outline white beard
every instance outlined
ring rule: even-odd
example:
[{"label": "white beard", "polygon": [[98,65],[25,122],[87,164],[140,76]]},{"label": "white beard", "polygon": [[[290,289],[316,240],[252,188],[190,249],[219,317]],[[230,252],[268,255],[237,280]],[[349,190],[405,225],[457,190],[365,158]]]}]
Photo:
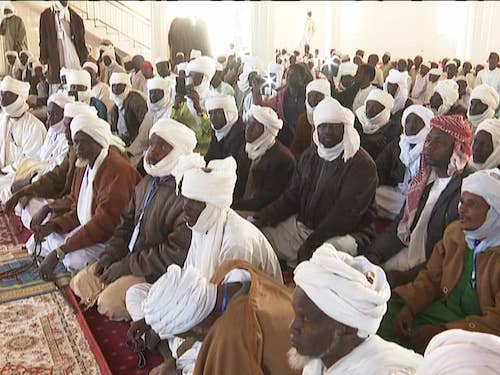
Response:
[{"label": "white beard", "polygon": [[75,166],[78,168],[83,168],[89,165],[89,161],[90,160],[86,159],[77,158],[76,163],[75,161]]},{"label": "white beard", "polygon": [[293,347],[287,352],[288,362],[290,366],[293,370],[302,370],[306,365],[308,363],[314,358],[311,357],[302,355],[296,350],[297,349]]}]

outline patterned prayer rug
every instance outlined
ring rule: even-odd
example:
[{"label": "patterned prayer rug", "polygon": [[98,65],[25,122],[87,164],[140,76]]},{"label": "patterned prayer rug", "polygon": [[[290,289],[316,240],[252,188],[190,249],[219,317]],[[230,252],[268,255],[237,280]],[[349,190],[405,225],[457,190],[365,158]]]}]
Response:
[{"label": "patterned prayer rug", "polygon": [[[22,248],[22,245],[0,245],[0,273],[24,266],[29,267],[19,274],[15,276],[0,280],[0,304],[7,302],[50,292],[57,290],[57,286],[63,287],[69,284],[71,276],[60,262],[54,273],[57,284],[50,282],[43,281],[40,277],[36,265],[29,266],[32,262],[32,258],[28,254],[26,250]],[[4,218],[0,215],[0,220]]]},{"label": "patterned prayer rug", "polygon": [[71,374],[94,375],[101,374],[101,370],[82,329],[73,310],[60,292],[54,292],[5,303],[0,305],[0,359],[0,375],[41,374],[67,375]]}]

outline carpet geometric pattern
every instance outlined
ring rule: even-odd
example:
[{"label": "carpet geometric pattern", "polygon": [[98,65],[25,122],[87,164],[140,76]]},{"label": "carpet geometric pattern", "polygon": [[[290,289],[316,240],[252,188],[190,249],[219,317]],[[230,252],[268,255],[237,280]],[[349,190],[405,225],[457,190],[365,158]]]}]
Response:
[{"label": "carpet geometric pattern", "polygon": [[0,305],[0,358],[0,374],[44,374],[65,375],[74,374],[93,375],[102,374],[99,366],[72,309],[59,291],[5,303]]}]

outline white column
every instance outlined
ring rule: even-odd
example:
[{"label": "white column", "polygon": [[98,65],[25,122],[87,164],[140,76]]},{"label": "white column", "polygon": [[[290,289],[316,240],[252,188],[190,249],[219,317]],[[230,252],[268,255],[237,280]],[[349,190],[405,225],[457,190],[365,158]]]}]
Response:
[{"label": "white column", "polygon": [[165,56],[169,57],[168,39],[169,23],[171,22],[167,22],[167,11],[168,5],[166,1],[153,1],[151,4],[151,22],[152,26],[151,31],[151,56],[152,60],[160,56]]},{"label": "white column", "polygon": [[252,55],[259,57],[259,58],[266,67],[268,62],[273,61],[274,55],[274,28],[273,21],[272,2],[268,1],[262,2],[251,2],[251,51]]}]

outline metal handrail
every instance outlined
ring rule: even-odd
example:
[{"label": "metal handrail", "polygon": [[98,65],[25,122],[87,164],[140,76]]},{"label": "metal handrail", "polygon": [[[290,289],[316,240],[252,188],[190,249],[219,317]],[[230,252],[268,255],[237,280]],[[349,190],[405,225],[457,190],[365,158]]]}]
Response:
[{"label": "metal handrail", "polygon": [[[106,31],[111,30],[125,37],[133,43],[134,49],[138,46],[148,50],[151,48],[150,44],[150,39],[147,35],[151,33],[151,21],[144,17],[134,12],[127,6],[118,1],[107,1],[103,2],[99,1],[90,1],[75,1],[71,2],[71,6],[85,15],[85,18],[93,22],[95,27],[101,26],[105,27]],[[104,5],[111,5],[117,10],[133,18],[139,23],[134,22],[126,28],[121,29],[118,27],[109,23],[108,21],[104,19],[109,8],[106,7],[100,18],[98,15],[96,9],[96,3],[100,8]],[[123,31],[125,29],[130,30],[130,28],[138,27],[143,29],[136,35],[142,35],[147,37],[147,38],[140,40],[131,34]],[[117,17],[115,12],[110,15],[114,20],[119,19],[123,22],[123,17]],[[88,7],[90,2],[91,9]],[[144,41],[148,39],[148,43]]]}]

